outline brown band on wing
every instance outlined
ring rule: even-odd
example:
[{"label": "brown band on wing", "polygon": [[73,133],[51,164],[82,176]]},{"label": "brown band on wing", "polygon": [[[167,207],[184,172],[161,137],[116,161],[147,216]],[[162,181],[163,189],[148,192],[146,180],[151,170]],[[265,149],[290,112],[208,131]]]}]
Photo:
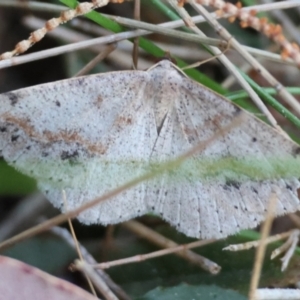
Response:
[{"label": "brown band on wing", "polygon": [[29,120],[23,118],[17,118],[8,113],[6,113],[1,116],[4,122],[12,124],[23,130],[27,136],[42,142],[51,143],[62,141],[66,143],[77,143],[84,147],[91,153],[98,154],[102,155],[106,153],[107,148],[101,144],[94,144],[84,139],[76,132],[68,132],[67,130],[63,130],[57,134],[54,133],[47,130],[43,131],[42,135],[36,132],[33,126],[31,125]]}]

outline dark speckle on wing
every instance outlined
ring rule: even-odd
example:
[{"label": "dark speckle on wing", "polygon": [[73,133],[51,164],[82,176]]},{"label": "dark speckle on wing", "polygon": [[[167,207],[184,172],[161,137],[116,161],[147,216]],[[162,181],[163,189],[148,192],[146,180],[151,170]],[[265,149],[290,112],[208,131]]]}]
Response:
[{"label": "dark speckle on wing", "polygon": [[238,116],[242,111],[242,109],[235,105],[233,106],[235,111],[234,112],[234,116]]},{"label": "dark speckle on wing", "polygon": [[296,146],[293,150],[293,155],[296,156],[300,155],[300,147],[298,146]]},{"label": "dark speckle on wing", "polygon": [[232,187],[236,189],[239,189],[241,184],[239,182],[232,180],[227,180],[224,186],[222,187],[226,190],[227,190],[231,188]]},{"label": "dark speckle on wing", "polygon": [[17,104],[18,100],[18,96],[14,93],[10,92],[6,92],[8,93],[2,94],[8,97],[10,101],[12,106],[15,106],[13,105]]},{"label": "dark speckle on wing", "polygon": [[79,154],[77,150],[76,150],[72,152],[70,151],[62,151],[61,155],[61,159],[64,160],[77,158]]},{"label": "dark speckle on wing", "polygon": [[19,136],[20,135],[12,135],[11,138],[11,142],[16,142],[18,140]]}]

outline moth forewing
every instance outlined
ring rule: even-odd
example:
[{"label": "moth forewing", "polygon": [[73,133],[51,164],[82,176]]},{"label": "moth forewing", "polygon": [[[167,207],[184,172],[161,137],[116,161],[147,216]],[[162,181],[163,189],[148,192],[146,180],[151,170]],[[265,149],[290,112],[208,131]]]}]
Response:
[{"label": "moth forewing", "polygon": [[[39,188],[56,207],[63,208],[61,191],[65,189],[69,211],[96,198],[132,179],[142,175],[163,163],[181,155],[221,130],[236,118],[241,109],[216,93],[188,78],[171,62],[164,60],[146,71],[123,71],[75,78],[18,90],[0,95],[0,151],[7,162],[38,181]],[[153,210],[188,236],[200,238],[221,238],[246,228],[254,227],[263,220],[270,195],[275,192],[278,198],[277,215],[295,211],[300,207],[297,192],[300,186],[300,147],[250,114],[246,113],[245,121],[188,159],[174,170],[164,172],[152,180],[146,181],[80,214],[78,219],[87,224],[94,223],[108,224],[121,222]]]}]

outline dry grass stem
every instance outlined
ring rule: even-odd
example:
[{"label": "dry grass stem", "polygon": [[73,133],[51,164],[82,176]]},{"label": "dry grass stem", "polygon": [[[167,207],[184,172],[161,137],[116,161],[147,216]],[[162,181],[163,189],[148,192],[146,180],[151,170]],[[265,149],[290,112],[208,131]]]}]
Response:
[{"label": "dry grass stem", "polygon": [[[231,43],[232,47],[236,49],[239,53],[253,68],[255,70],[269,82],[269,84],[273,87],[286,103],[292,107],[297,113],[300,117],[300,105],[298,101],[278,82],[274,76],[270,74],[268,70],[262,66],[259,62],[246,51],[243,48],[235,38],[216,20],[211,18],[209,14],[204,7],[193,2],[192,6],[207,19],[208,22],[222,38]],[[276,121],[270,113],[266,108],[262,101],[257,97],[253,98],[251,97],[257,106],[265,115],[274,127],[276,127]]]},{"label": "dry grass stem", "polygon": [[149,254],[142,255],[138,255],[131,257],[111,262],[107,262],[99,264],[98,267],[103,268],[108,268],[113,266],[125,264],[130,263],[134,263],[157,257],[173,253],[179,256],[209,272],[212,274],[218,274],[222,268],[220,266],[206,258],[191,251],[186,250],[215,242],[215,240],[206,240],[194,242],[186,245],[180,245],[156,232],[136,221],[128,221],[122,225],[139,236],[156,245],[163,248],[167,248],[166,250],[162,250],[153,252]]},{"label": "dry grass stem", "polygon": [[[97,38],[68,45],[33,53],[28,55],[24,55],[20,57],[16,57],[10,60],[0,61],[0,69],[41,59],[58,55],[72,51],[93,47],[123,40],[126,40],[134,37],[146,35],[151,33],[150,28],[155,32],[162,33],[162,27],[178,27],[185,24],[182,20],[155,25],[135,21],[124,18],[108,16],[118,22],[134,27],[134,23],[138,28],[148,28],[148,31],[139,30],[126,32],[120,34],[116,34],[106,37]],[[294,65],[290,59],[283,61],[280,55],[257,49],[245,46],[243,46],[248,52],[259,57],[263,57],[270,60],[288,64],[292,64]],[[70,33],[73,33],[69,29],[59,28],[59,30],[52,31],[49,35],[57,36],[61,32],[60,36],[65,40],[70,40],[74,41],[82,39],[87,39],[88,37],[76,32],[74,38],[74,39],[71,38]],[[40,28],[44,23],[44,21],[37,22],[37,18],[28,17],[26,23],[29,27]],[[185,33],[181,33],[183,38],[184,37],[195,42],[194,37]],[[201,42],[213,42],[215,39],[206,39]],[[172,35],[178,36],[178,32],[172,33]],[[164,34],[169,35],[169,32],[164,31]],[[191,19],[197,21],[196,16]],[[199,43],[199,36],[195,39]],[[34,19],[34,25],[30,20]],[[82,27],[82,23],[85,24],[84,22],[79,22]],[[217,44],[221,43],[215,40]],[[97,32],[100,30],[98,26]],[[89,27],[94,27],[89,24]],[[94,50],[98,52],[100,50]]]},{"label": "dry grass stem", "polygon": [[[133,41],[133,53],[132,51],[133,65],[134,69],[137,70],[138,68],[139,47],[139,39],[137,36]],[[134,3],[134,18],[135,20],[139,20],[141,19],[140,15],[141,5],[140,0],[135,0]]]},{"label": "dry grass stem", "polygon": [[[130,300],[130,298],[121,287],[116,284],[105,272],[100,269],[97,269],[96,272],[98,275],[106,284],[118,297],[119,298],[123,300]],[[76,250],[76,246],[75,241],[73,237],[67,229],[55,226],[50,229],[52,233],[60,237],[61,238],[69,245],[75,250]],[[97,262],[92,255],[88,252],[86,248],[84,247],[78,242],[79,249],[82,256],[82,260],[91,265],[93,265],[97,263]]]},{"label": "dry grass stem", "polygon": [[294,253],[296,248],[299,241],[299,238],[300,230],[296,229],[297,230],[292,230],[292,231],[287,241],[280,247],[274,250],[271,255],[271,259],[273,259],[279,255],[285,252],[286,252],[284,256],[281,258],[282,264],[281,271],[287,270],[286,269],[291,258]]},{"label": "dry grass stem", "polygon": [[[93,24],[76,19],[72,23],[72,29],[65,27],[60,27],[53,31],[49,33],[49,37],[59,39],[65,43],[72,43],[75,47],[78,42],[89,40],[92,39],[92,36],[88,34],[79,33],[75,29],[85,32],[90,32],[97,35],[103,36],[109,36],[112,34],[108,31],[103,29],[98,26],[92,26]],[[107,60],[111,62],[120,66],[120,68],[129,69],[132,67],[131,60],[132,62],[132,43],[125,39],[120,41],[117,43],[113,43],[117,45],[114,51],[107,56]],[[24,18],[22,23],[27,27],[33,30],[41,27],[45,22],[44,20],[34,17],[30,16]],[[97,54],[102,51],[106,51],[106,48],[113,44],[104,44],[102,45],[96,44],[89,47],[88,49],[93,52]],[[145,69],[149,68],[153,64],[139,56],[139,61],[140,69]]]},{"label": "dry grass stem", "polygon": [[267,245],[266,241],[269,234],[274,217],[275,211],[277,204],[278,200],[276,194],[273,194],[270,199],[266,215],[265,221],[262,227],[261,232],[261,238],[260,243],[257,249],[255,257],[255,261],[251,279],[249,293],[249,300],[253,300],[257,299],[255,294],[257,290],[263,262],[266,246]]},{"label": "dry grass stem", "polygon": [[[229,2],[226,2],[222,0],[215,1],[209,0],[186,0],[189,2],[194,3],[196,2],[201,5],[211,6],[218,9],[218,14],[222,15],[229,12],[233,15],[228,20],[232,22],[236,19],[241,20],[240,24],[242,28],[250,27],[260,32],[277,44],[282,48],[282,57],[288,57],[292,58],[295,62],[297,66],[300,66],[300,57],[299,46],[294,43],[290,43],[285,37],[282,33],[282,29],[280,25],[276,25],[269,22],[267,18],[259,18],[254,15],[256,14],[252,12],[246,13],[241,11],[241,3],[234,5]],[[186,1],[182,1],[183,3]],[[210,16],[207,17],[210,18]]]},{"label": "dry grass stem", "polygon": [[296,214],[290,214],[288,215],[289,217],[295,225],[296,227],[300,229],[300,217]]},{"label": "dry grass stem", "polygon": [[[69,217],[68,222],[69,227],[74,243],[74,244],[77,254],[81,261],[83,261],[83,258],[80,249],[79,245],[78,240],[75,233],[71,219]],[[92,283],[88,276],[84,273],[84,275],[88,284],[92,294],[96,297],[96,292]],[[62,195],[64,206],[65,211],[69,211],[68,206],[67,199],[65,190],[62,190]],[[101,277],[100,280],[102,280]]]},{"label": "dry grass stem", "polygon": [[0,0],[0,6],[5,7],[13,7],[23,9],[25,8],[34,11],[39,11],[46,12],[44,11],[55,13],[61,13],[64,9],[65,11],[66,7],[62,5],[47,3],[40,2],[36,1],[27,1],[26,3],[18,1],[19,0]]},{"label": "dry grass stem", "polygon": [[[256,240],[258,241],[254,241],[238,244],[233,244],[223,248],[223,250],[232,251],[240,251],[247,250],[249,249],[258,247],[260,244],[260,240]],[[265,241],[266,244],[270,244],[284,239],[290,236],[292,232],[293,231],[290,231],[283,233],[267,237]]]},{"label": "dry grass stem", "polygon": [[[280,130],[275,119],[264,104],[245,79],[241,76],[239,72],[229,59],[221,52],[218,48],[210,46],[209,48],[214,54],[219,56],[219,59],[222,63],[228,70],[237,80],[241,85],[247,92],[251,98],[260,110],[266,117],[271,125]],[[170,4],[176,9],[179,14],[185,21],[194,32],[201,36],[205,36],[195,24],[193,23],[191,18],[185,9],[176,5],[176,0],[169,0]],[[203,7],[199,6],[200,5],[194,6],[196,5],[193,1],[191,4],[203,13],[206,12]],[[232,42],[229,38],[226,42]],[[204,13],[206,18],[208,16]]]},{"label": "dry grass stem", "polygon": [[114,43],[106,46],[102,52],[101,52],[93,59],[87,64],[78,72],[72,77],[77,77],[82,76],[87,74],[100,62],[107,57],[110,53],[116,49],[116,44]]},{"label": "dry grass stem", "polygon": [[[265,244],[267,245],[274,242],[288,238],[286,242],[282,245],[274,250],[271,255],[271,259],[273,259],[285,252],[287,252],[281,260],[282,262],[281,272],[282,271],[286,270],[289,262],[298,244],[300,231],[297,229],[283,233],[272,236],[267,237],[265,240]],[[224,250],[233,251],[240,251],[247,250],[253,248],[259,247],[261,243],[261,239],[256,241],[253,241],[245,243],[239,244],[230,245],[222,249]]]},{"label": "dry grass stem", "polygon": [[[122,25],[127,26],[132,28],[141,29],[162,34],[169,36],[169,31],[162,29],[165,28],[174,29],[185,25],[184,21],[181,20],[168,22],[155,25],[118,16],[114,16],[103,14],[108,18]],[[292,65],[296,67],[294,61],[288,58],[285,60],[282,59],[281,55],[277,54],[267,51],[243,45],[240,46],[244,48],[244,50],[258,57],[261,57],[269,60],[278,62],[279,63]],[[185,38],[187,35],[187,39],[191,39],[186,32],[176,31],[181,35],[174,36],[180,38]],[[191,20],[196,24],[200,23],[196,17],[190,17]],[[228,46],[224,43],[217,46],[223,47],[223,46],[227,47]],[[210,43],[207,36],[207,44],[213,45]],[[171,31],[172,37],[174,32]],[[224,42],[223,40],[219,42]],[[231,49],[234,50],[236,49]]]},{"label": "dry grass stem", "polygon": [[83,261],[81,260],[76,260],[74,264],[74,267],[84,273],[86,277],[88,277],[93,283],[100,293],[104,296],[106,300],[118,300],[118,299],[112,292],[105,283],[98,275],[96,271],[89,265]]}]

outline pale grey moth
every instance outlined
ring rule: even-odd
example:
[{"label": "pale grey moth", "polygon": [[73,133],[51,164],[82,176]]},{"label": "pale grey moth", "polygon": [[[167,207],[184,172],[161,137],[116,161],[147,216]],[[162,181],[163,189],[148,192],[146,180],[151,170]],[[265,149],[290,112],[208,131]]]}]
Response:
[{"label": "pale grey moth", "polygon": [[[0,153],[8,163],[37,180],[39,188],[56,207],[64,209],[62,191],[65,189],[69,210],[76,208],[85,202],[92,200],[142,174],[159,164],[176,157],[209,138],[222,127],[228,125],[242,110],[214,92],[188,78],[169,61],[164,60],[147,71],[129,71],[100,74],[65,80],[22,89],[0,95]],[[273,192],[279,199],[276,211],[277,216],[300,209],[297,191],[300,186],[300,147],[272,128],[246,112],[245,121],[189,159],[179,168],[162,174],[151,181],[144,182],[133,188],[80,214],[79,220],[86,224],[96,223],[107,224],[117,223],[153,211],[188,236],[200,238],[221,238],[243,229],[254,227],[263,220],[268,202]]]}]

